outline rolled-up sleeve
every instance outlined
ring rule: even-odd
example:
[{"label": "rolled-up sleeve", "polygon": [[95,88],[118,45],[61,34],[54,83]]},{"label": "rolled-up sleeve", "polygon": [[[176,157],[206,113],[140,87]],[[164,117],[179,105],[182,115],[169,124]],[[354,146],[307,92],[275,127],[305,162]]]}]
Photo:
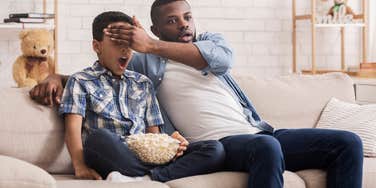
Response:
[{"label": "rolled-up sleeve", "polygon": [[208,64],[207,68],[202,69],[203,72],[211,72],[216,75],[222,75],[226,73],[231,69],[233,62],[233,52],[221,34],[213,33],[203,33],[198,37],[198,41],[193,43],[195,44],[199,50],[201,54]]}]

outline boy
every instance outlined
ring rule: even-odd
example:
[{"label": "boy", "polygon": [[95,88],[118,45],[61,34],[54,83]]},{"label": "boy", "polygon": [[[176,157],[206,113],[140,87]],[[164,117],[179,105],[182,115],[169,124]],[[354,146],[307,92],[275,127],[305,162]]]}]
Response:
[{"label": "boy", "polygon": [[[120,181],[135,181],[141,179],[130,177],[149,175],[152,180],[164,182],[183,177],[213,172],[221,166],[225,158],[223,147],[218,141],[203,141],[189,144],[180,134],[173,134],[181,143],[176,156],[176,160],[164,166],[154,166],[143,163],[132,153],[124,142],[125,137],[131,134],[144,133],[159,133],[159,126],[163,124],[163,120],[153,88],[152,82],[146,77],[138,73],[126,70],[128,64],[132,56],[132,50],[126,46],[112,40],[102,32],[109,24],[118,23],[133,25],[132,18],[123,13],[110,11],[102,13],[95,18],[93,24],[93,49],[97,53],[98,59],[93,66],[71,76],[66,85],[60,107],[59,113],[64,115],[66,131],[66,143],[71,156],[76,177],[86,179],[100,179],[105,178],[113,180],[120,177]],[[119,177],[119,171],[123,176]]]}]

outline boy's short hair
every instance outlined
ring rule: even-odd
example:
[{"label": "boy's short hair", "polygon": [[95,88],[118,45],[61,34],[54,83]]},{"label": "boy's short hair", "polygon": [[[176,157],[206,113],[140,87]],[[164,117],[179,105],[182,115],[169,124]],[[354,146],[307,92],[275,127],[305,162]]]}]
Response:
[{"label": "boy's short hair", "polygon": [[188,3],[186,0],[155,0],[152,5],[151,10],[151,19],[153,24],[156,24],[158,15],[157,14],[157,9],[161,6],[172,3],[173,2],[180,1],[184,1]]},{"label": "boy's short hair", "polygon": [[104,36],[103,29],[104,29],[110,24],[116,22],[125,22],[130,24],[133,25],[133,21],[131,17],[122,12],[116,11],[106,11],[108,12],[104,12],[95,17],[95,18],[92,24],[92,31],[93,39],[97,40],[98,41],[102,41]]}]

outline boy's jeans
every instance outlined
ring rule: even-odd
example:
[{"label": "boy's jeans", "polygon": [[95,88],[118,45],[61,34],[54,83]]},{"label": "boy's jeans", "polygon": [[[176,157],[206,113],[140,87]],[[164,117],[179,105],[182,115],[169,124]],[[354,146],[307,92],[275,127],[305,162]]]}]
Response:
[{"label": "boy's jeans", "polygon": [[255,135],[241,135],[225,137],[220,140],[225,148],[226,153],[225,170],[236,171],[243,171],[249,173],[248,188],[283,188],[283,179],[282,175],[285,169],[291,171],[296,171],[306,169],[322,169],[327,171],[327,188],[361,188],[362,182],[363,153],[361,140],[356,134],[344,131],[317,129],[283,129],[275,131],[273,134],[263,132]]},{"label": "boy's jeans", "polygon": [[118,171],[122,174],[128,176],[139,176],[150,175],[152,180],[164,182],[184,177],[208,173],[214,172],[221,168],[224,162],[225,154],[222,144],[218,141],[203,141],[189,144],[188,147],[183,156],[179,157],[174,161],[162,166],[154,166],[145,164],[137,158],[135,154],[131,151],[118,135],[115,134],[106,129],[98,129],[89,134],[84,145],[84,156],[86,164],[95,170],[104,178],[112,171]]}]

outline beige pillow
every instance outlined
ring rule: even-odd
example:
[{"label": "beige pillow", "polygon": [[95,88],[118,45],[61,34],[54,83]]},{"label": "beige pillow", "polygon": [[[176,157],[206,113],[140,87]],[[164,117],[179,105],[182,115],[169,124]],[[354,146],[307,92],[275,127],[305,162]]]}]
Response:
[{"label": "beige pillow", "polygon": [[368,105],[361,105],[350,103],[343,102],[335,98],[332,98],[325,108],[323,112],[317,125],[317,128],[322,128],[343,130],[350,131],[357,134],[362,139],[363,145],[364,155],[370,157],[376,157],[376,104]]},{"label": "beige pillow", "polygon": [[5,156],[0,156],[0,167],[1,165],[0,186],[2,188],[56,188],[56,182],[54,178],[45,171],[38,167],[24,161],[17,159]]}]

